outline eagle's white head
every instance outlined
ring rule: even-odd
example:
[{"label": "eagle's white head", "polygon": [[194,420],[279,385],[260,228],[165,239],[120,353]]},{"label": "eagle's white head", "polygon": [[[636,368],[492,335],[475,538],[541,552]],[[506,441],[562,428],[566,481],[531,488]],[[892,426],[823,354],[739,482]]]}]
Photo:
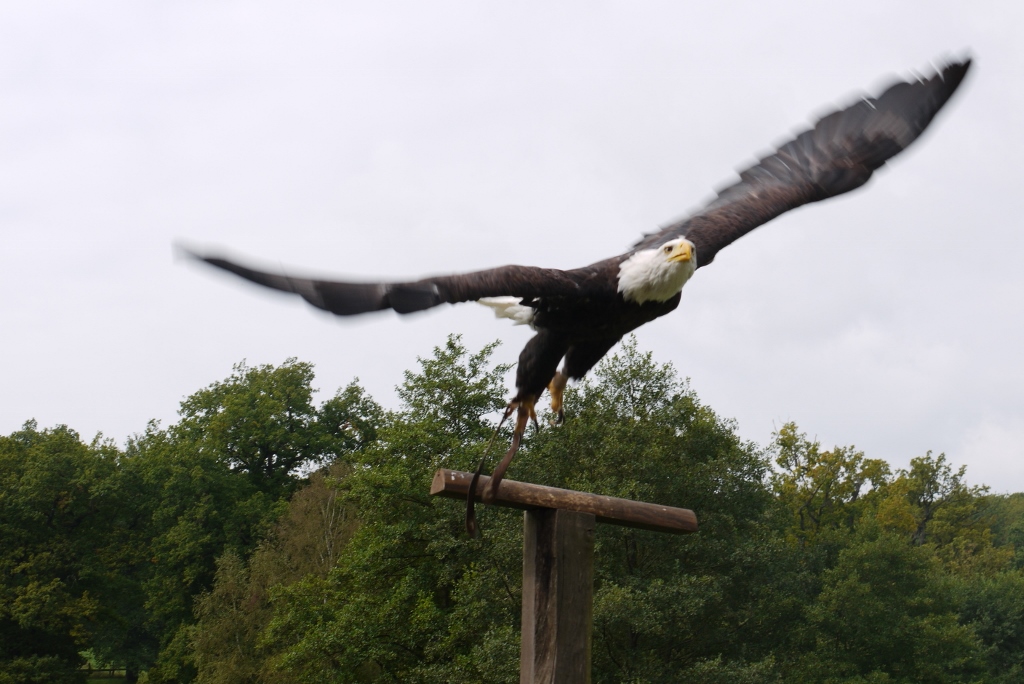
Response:
[{"label": "eagle's white head", "polygon": [[684,238],[678,238],[669,241],[657,248],[638,251],[620,264],[618,279],[618,290],[626,300],[640,304],[646,301],[665,301],[679,293],[684,285],[693,274],[697,267],[695,244]]}]

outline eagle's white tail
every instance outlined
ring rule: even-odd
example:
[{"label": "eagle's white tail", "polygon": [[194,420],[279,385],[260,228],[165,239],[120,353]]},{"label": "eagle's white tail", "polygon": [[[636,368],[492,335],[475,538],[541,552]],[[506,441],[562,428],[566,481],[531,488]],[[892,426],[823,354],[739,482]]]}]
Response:
[{"label": "eagle's white tail", "polygon": [[526,306],[521,304],[521,298],[517,297],[508,296],[506,297],[491,297],[478,299],[477,302],[493,309],[497,318],[506,318],[511,320],[517,325],[532,325],[535,311],[532,307]]}]

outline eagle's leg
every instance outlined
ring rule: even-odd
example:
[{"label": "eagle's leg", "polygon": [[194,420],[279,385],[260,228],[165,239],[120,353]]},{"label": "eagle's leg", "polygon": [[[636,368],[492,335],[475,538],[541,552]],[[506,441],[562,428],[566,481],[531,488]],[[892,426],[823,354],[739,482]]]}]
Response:
[{"label": "eagle's leg", "polygon": [[491,504],[495,500],[500,483],[512,460],[519,448],[528,423],[532,421],[536,428],[537,422],[535,410],[536,396],[529,395],[522,399],[512,401],[506,410],[506,415],[511,415],[512,410],[517,412],[517,419],[510,447],[492,474],[489,482],[482,493],[481,498],[484,503]]},{"label": "eagle's leg", "polygon": [[561,425],[564,421],[563,398],[564,390],[569,379],[568,375],[562,372],[557,371],[547,388],[551,397],[551,408],[555,415],[551,422],[554,425]]},{"label": "eagle's leg", "polygon": [[[538,429],[535,408],[536,398],[528,397],[522,400],[514,399],[508,405],[495,433],[513,413],[517,413],[517,423],[514,432],[511,446],[492,475],[489,486],[481,493],[481,500],[488,504],[492,503],[496,497],[498,486],[518,449],[525,432],[527,423],[531,420]],[[468,535],[474,538],[478,536],[479,529],[476,520],[474,504],[477,486],[485,461],[481,460],[480,464],[473,476],[467,494],[466,525]]]},{"label": "eagle's leg", "polygon": [[[546,385],[556,374],[558,364],[569,347],[569,342],[563,335],[539,328],[537,334],[529,341],[520,354],[516,380],[517,393],[509,403],[498,429],[515,412],[516,422],[511,445],[492,475],[488,484],[481,493],[481,501],[491,504],[496,498],[500,483],[523,439],[527,425],[531,420],[538,428],[535,407],[536,402],[543,392]],[[478,476],[474,476],[467,498],[467,531],[474,537],[477,529],[473,507]]]}]

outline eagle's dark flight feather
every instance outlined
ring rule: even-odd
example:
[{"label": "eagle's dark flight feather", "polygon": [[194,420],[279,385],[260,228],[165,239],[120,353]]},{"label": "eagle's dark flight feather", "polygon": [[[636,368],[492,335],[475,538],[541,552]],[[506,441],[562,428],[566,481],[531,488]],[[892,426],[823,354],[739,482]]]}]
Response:
[{"label": "eagle's dark flight feather", "polygon": [[612,302],[617,296],[618,266],[635,251],[657,247],[672,238],[685,237],[695,245],[698,268],[710,264],[719,250],[754,229],[793,208],[848,192],[866,183],[874,171],[917,139],[956,89],[972,64],[969,59],[948,65],[928,79],[896,83],[875,99],[863,99],[851,106],[823,117],[817,124],[740,174],[739,181],[723,189],[711,203],[691,216],[645,236],[630,252],[579,269],[563,270],[512,265],[463,274],[433,277],[411,282],[385,283],[362,283],[288,276],[255,270],[220,257],[188,253],[194,257],[266,287],[298,294],[310,304],[338,315],[351,315],[387,309],[406,314],[443,304],[478,300],[486,297],[515,296],[532,305],[547,297],[562,300],[583,299]]},{"label": "eagle's dark flight feather", "polygon": [[874,171],[917,139],[960,84],[969,69],[971,59],[951,64],[929,78],[910,83],[900,82],[891,86],[876,99],[863,99],[851,106],[823,117],[812,129],[804,132],[740,174],[740,180],[720,191],[714,200],[698,212],[645,237],[635,245],[636,249],[656,247],[673,238],[685,237],[696,245],[699,268],[712,262],[718,251],[754,229],[791,209],[851,191],[866,183]]}]

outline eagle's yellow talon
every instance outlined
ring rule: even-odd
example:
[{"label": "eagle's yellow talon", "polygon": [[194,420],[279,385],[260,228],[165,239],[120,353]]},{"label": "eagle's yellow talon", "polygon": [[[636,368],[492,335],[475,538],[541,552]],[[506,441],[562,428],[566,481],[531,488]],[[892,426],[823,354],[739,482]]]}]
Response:
[{"label": "eagle's yellow talon", "polygon": [[563,394],[568,380],[568,376],[559,371],[555,375],[549,384],[547,388],[551,397],[551,408],[557,417],[551,421],[553,425],[559,425],[564,421]]}]

